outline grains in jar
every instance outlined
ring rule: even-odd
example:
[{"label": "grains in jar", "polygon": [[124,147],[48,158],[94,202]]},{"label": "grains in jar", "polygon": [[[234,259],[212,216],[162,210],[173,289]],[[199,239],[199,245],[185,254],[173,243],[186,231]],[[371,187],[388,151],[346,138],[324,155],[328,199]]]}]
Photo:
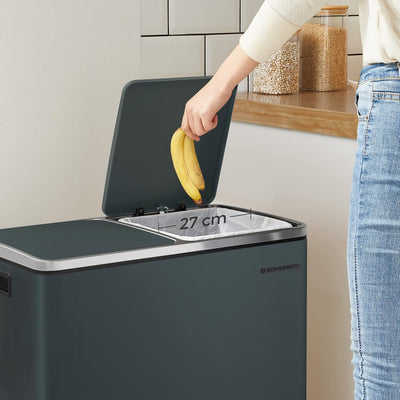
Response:
[{"label": "grains in jar", "polygon": [[323,91],[345,90],[347,87],[347,31],[345,27],[345,17],[347,14],[347,6],[332,6],[330,7],[325,7],[315,16],[311,22],[305,24],[301,29],[299,33],[299,37],[301,45],[301,86],[302,90]]},{"label": "grains in jar", "polygon": [[300,45],[295,37],[291,39],[288,41],[265,62],[255,68],[253,76],[253,91],[256,92],[270,94],[290,94],[299,92]]}]

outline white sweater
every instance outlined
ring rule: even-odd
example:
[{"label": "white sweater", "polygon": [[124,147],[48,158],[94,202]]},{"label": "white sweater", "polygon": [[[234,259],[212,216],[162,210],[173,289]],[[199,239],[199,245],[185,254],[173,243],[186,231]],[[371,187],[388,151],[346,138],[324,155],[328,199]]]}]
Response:
[{"label": "white sweater", "polygon": [[[241,47],[248,56],[258,62],[264,62],[282,45],[326,3],[322,0],[265,0],[249,27],[240,39]],[[400,0],[359,0],[360,29],[363,46],[363,65],[384,62],[385,63],[400,61]]]}]

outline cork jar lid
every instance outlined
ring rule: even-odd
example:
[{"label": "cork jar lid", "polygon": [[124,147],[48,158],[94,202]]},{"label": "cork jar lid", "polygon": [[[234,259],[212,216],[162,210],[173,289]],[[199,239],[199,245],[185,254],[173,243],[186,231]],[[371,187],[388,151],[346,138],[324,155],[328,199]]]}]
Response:
[{"label": "cork jar lid", "polygon": [[321,8],[321,10],[315,15],[318,16],[346,16],[348,11],[349,6],[335,5],[331,5]]}]

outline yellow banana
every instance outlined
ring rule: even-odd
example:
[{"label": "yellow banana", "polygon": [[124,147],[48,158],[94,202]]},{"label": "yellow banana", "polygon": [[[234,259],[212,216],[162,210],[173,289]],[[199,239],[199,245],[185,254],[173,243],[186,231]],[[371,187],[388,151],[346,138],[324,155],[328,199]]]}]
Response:
[{"label": "yellow banana", "polygon": [[184,142],[184,158],[188,173],[190,178],[195,185],[199,190],[205,190],[205,184],[201,169],[198,160],[195,148],[193,139],[190,138],[185,135]]},{"label": "yellow banana", "polygon": [[173,135],[171,139],[170,146],[171,155],[175,171],[181,184],[185,191],[193,200],[197,204],[202,204],[202,198],[200,193],[198,189],[195,185],[191,180],[189,176],[184,157],[184,141],[186,136],[184,132],[181,128],[178,128]]}]

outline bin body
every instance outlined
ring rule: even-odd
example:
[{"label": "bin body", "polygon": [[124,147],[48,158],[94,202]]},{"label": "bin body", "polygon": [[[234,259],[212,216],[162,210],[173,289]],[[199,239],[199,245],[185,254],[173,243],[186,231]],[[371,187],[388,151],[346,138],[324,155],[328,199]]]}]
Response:
[{"label": "bin body", "polygon": [[192,400],[295,399],[305,399],[306,347],[306,238],[299,238],[281,242],[260,244],[201,253],[178,255],[158,259],[102,265],[56,272],[34,271],[4,260],[0,260],[0,270],[12,278],[11,296],[0,295],[0,398],[10,400],[86,400],[91,399]]}]

